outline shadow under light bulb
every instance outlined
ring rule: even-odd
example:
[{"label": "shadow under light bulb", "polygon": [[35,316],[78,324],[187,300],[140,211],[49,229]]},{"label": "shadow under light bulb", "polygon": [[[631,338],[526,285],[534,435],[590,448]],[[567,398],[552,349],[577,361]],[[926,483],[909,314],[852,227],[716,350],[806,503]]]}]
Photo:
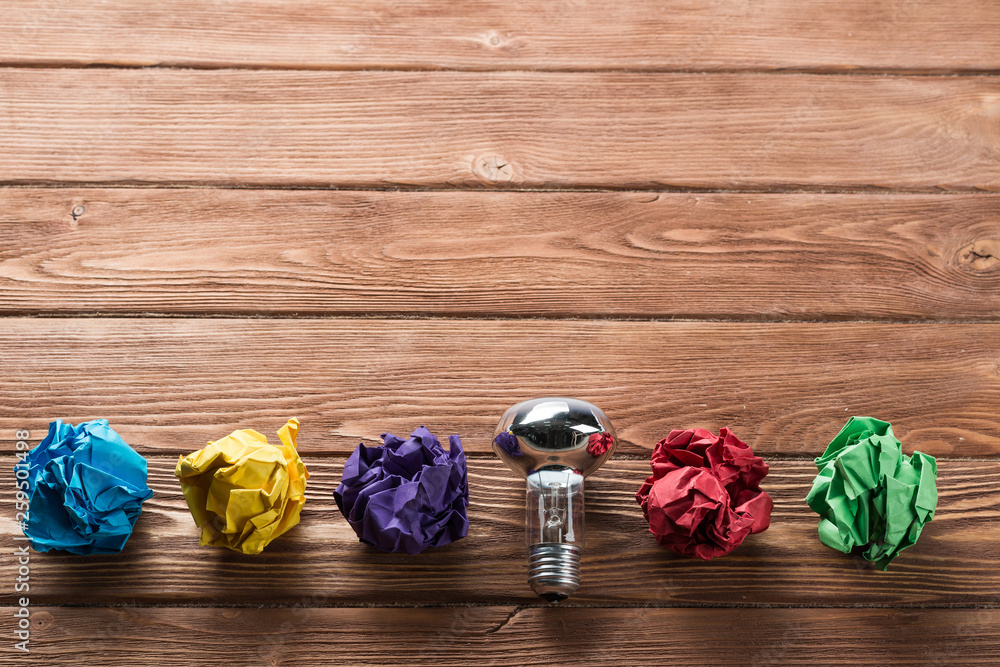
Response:
[{"label": "shadow under light bulb", "polygon": [[569,398],[541,398],[521,402],[508,409],[499,422],[493,442],[493,450],[507,466],[526,477],[526,535],[529,553],[529,584],[538,595],[550,602],[562,601],[578,589],[580,582],[580,560],[585,539],[584,516],[584,477],[597,470],[612,454],[618,440],[609,419],[599,408],[587,402]]}]

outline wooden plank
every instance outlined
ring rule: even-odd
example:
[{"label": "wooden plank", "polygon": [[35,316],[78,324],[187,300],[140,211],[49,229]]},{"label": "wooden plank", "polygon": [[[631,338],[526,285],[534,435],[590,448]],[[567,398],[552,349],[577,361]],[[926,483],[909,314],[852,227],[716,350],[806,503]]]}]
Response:
[{"label": "wooden plank", "polygon": [[33,0],[6,0],[0,4],[5,40],[0,45],[0,62],[7,64],[170,66],[195,67],[366,68],[718,70],[806,69],[816,71],[994,71],[1000,68],[1000,11],[995,3],[972,0],[942,0],[932,3],[890,0],[874,5],[864,0],[797,2],[793,0],[764,0],[703,3],[677,2],[549,2],[476,0],[460,3],[434,1],[356,0],[348,3],[208,0],[173,0],[152,4],[138,0],[70,4]]},{"label": "wooden plank", "polygon": [[[946,664],[996,664],[1000,657],[1000,611],[993,609],[930,609],[901,611],[877,609],[647,609],[471,607],[449,608],[300,608],[296,610],[240,608],[47,608],[34,609],[30,658],[52,665],[100,664],[105,666],[254,664],[285,665],[349,664],[354,665],[467,665],[530,664],[563,665],[772,665],[858,664],[859,655],[868,663],[881,665]],[[13,619],[6,613],[0,625],[8,637],[12,636]],[[4,664],[19,664],[8,650]]]},{"label": "wooden plank", "polygon": [[[470,530],[468,538],[414,557],[381,553],[360,543],[336,507],[332,494],[340,479],[342,461],[305,457],[311,476],[301,523],[256,558],[198,545],[198,534],[173,473],[176,458],[152,457],[149,484],[154,491],[124,552],[116,556],[79,557],[54,553],[30,555],[30,591],[33,604],[266,604],[316,606],[371,604],[525,604],[539,602],[527,585],[523,481],[494,459],[470,461]],[[1000,506],[1000,462],[939,460],[939,511],[916,545],[897,558],[886,573],[822,545],[817,536],[818,518],[803,501],[817,470],[811,461],[771,460],[771,471],[763,486],[776,501],[770,529],[750,537],[731,555],[708,562],[679,557],[655,544],[633,496],[649,472],[648,461],[611,461],[587,480],[587,534],[580,590],[569,601],[574,604],[711,605],[791,605],[938,606],[1000,605],[1000,528],[995,520]],[[2,472],[0,546],[12,554],[15,534],[12,472]],[[10,558],[0,564],[0,574],[14,582],[16,563]],[[11,604],[15,596],[9,587],[0,597],[0,603]]]},{"label": "wooden plank", "polygon": [[503,320],[128,318],[1,318],[0,323],[0,436],[3,449],[10,452],[14,430],[28,429],[37,443],[51,419],[82,420],[105,417],[141,452],[188,452],[237,428],[252,427],[271,435],[292,415],[302,420],[301,451],[342,455],[388,431],[404,435],[422,423],[441,435],[459,433],[470,452],[488,452],[498,418],[509,405],[533,396],[570,395],[592,401],[608,412],[623,443],[619,453],[644,454],[673,428],[730,426],[759,452],[818,456],[850,415],[865,414],[892,421],[905,447],[937,455],[996,456],[1000,449],[1000,377],[996,324],[770,323]]},{"label": "wooden plank", "polygon": [[1000,317],[1000,198],[993,195],[895,195],[611,193],[399,192],[16,188],[0,191],[0,313],[166,313],[344,315],[416,315],[709,318],[722,319],[995,319]]},{"label": "wooden plank", "polygon": [[0,128],[0,183],[62,182],[369,187],[646,188],[832,189],[997,190],[1000,186],[1000,153],[996,152],[1000,80],[989,77],[869,77],[813,75],[726,74],[370,72],[0,69],[0,111],[7,120]]}]

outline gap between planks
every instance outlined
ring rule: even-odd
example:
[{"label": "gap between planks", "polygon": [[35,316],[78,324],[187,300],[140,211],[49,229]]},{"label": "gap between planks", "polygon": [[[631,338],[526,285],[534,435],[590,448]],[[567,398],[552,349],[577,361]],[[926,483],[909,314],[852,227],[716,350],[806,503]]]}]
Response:
[{"label": "gap between planks", "polygon": [[81,180],[48,182],[39,180],[26,182],[0,182],[0,190],[115,190],[130,191],[141,190],[178,191],[201,190],[239,191],[310,192],[432,193],[520,194],[529,193],[556,193],[639,194],[645,196],[663,194],[793,195],[884,196],[934,195],[997,196],[997,191],[975,189],[966,191],[952,192],[944,189],[937,191],[920,188],[909,189],[900,187],[850,188],[836,188],[827,190],[820,188],[758,188],[671,186],[667,184],[645,188],[602,186],[522,186],[498,188],[489,187],[479,188],[442,186],[396,185],[304,185],[273,183],[262,183],[169,182],[89,181]]},{"label": "gap between planks", "polygon": [[263,71],[286,72],[339,71],[357,73],[393,72],[404,73],[480,73],[501,72],[555,74],[638,74],[661,75],[681,74],[698,75],[714,74],[786,76],[802,75],[852,77],[889,77],[910,78],[933,77],[970,78],[976,77],[989,78],[1000,76],[1000,69],[959,69],[937,68],[916,69],[898,68],[866,68],[850,69],[791,67],[777,69],[732,67],[728,68],[549,68],[501,67],[480,68],[442,67],[338,67],[334,68],[298,66],[262,65],[227,65],[215,66],[196,64],[177,65],[167,64],[63,64],[57,63],[4,61],[0,59],[0,69],[79,70],[152,70],[259,72]]}]

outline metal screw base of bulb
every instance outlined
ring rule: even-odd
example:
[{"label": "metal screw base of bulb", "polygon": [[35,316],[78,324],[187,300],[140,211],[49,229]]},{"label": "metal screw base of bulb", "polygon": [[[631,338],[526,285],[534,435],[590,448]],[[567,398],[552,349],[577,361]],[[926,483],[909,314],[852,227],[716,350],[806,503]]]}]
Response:
[{"label": "metal screw base of bulb", "polygon": [[560,543],[542,543],[529,546],[529,584],[538,595],[549,602],[558,602],[565,599],[578,589],[580,582],[580,569],[581,549],[575,545]]}]

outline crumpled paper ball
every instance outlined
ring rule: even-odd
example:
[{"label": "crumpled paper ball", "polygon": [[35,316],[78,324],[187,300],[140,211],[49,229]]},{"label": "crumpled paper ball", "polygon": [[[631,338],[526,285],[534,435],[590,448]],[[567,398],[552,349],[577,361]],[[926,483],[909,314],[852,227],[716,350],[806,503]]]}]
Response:
[{"label": "crumpled paper ball", "polygon": [[251,429],[237,430],[225,438],[209,443],[206,447],[179,459],[175,472],[180,481],[184,495],[195,522],[202,529],[200,545],[223,547],[246,554],[259,554],[270,542],[298,524],[305,501],[304,493],[309,475],[296,450],[296,438],[299,427],[299,420],[292,418],[277,432],[282,446],[270,445],[265,436]]},{"label": "crumpled paper ball", "polygon": [[915,544],[925,524],[933,519],[938,499],[936,487],[937,466],[934,457],[915,451],[911,457],[904,455],[889,423],[868,417],[852,417],[828,446],[823,455],[815,459],[819,472],[806,499],[810,507],[820,515],[819,536],[822,543],[846,554],[858,548],[862,556],[884,571],[899,552]]},{"label": "crumpled paper ball", "polygon": [[[39,445],[28,452],[24,461],[15,466],[18,485],[28,497],[28,510],[22,527],[34,550],[45,552],[56,548],[80,555],[119,553],[123,549],[141,512],[143,502],[154,495],[147,485],[147,461],[130,447],[108,424],[105,418],[74,425],[57,420],[50,423],[48,434]],[[17,472],[27,467],[27,479]]]},{"label": "crumpled paper ball", "polygon": [[767,464],[727,428],[722,428],[718,436],[704,429],[674,430],[654,447],[651,463],[653,472],[638,491],[636,498],[659,544],[679,554],[706,560],[731,553],[749,534],[763,532],[768,526],[773,505],[772,498],[758,486],[769,470]]},{"label": "crumpled paper ball", "polygon": [[445,545],[467,536],[469,523],[467,517],[468,491],[466,459],[459,436],[449,436],[450,449],[446,452],[436,437],[422,425],[412,433],[409,439],[403,440],[390,433],[382,434],[384,445],[373,447],[359,445],[346,462],[341,483],[334,492],[336,503],[361,541],[384,551],[417,554],[429,547]]}]

